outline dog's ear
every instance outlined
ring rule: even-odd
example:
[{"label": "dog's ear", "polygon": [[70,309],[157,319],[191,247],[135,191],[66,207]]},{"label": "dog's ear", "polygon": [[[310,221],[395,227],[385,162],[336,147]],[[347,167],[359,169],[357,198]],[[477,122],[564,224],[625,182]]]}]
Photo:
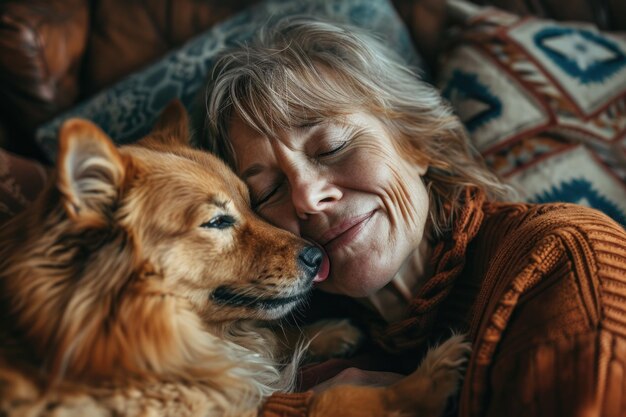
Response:
[{"label": "dog's ear", "polygon": [[65,199],[65,208],[71,218],[84,224],[97,227],[106,224],[107,216],[111,211],[117,199],[124,177],[125,171],[124,160],[111,140],[98,126],[86,120],[78,119],[70,119],[63,124],[60,131],[60,147],[58,163],[59,176],[58,181],[58,186]]},{"label": "dog's ear", "polygon": [[189,121],[189,116],[184,106],[180,100],[175,99],[164,109],[154,127],[150,136],[165,143],[188,145],[190,140]]}]

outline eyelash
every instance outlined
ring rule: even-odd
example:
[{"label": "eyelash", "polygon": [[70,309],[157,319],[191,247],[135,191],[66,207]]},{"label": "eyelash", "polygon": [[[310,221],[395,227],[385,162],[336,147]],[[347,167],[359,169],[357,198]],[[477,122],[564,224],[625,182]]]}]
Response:
[{"label": "eyelash", "polygon": [[348,141],[343,141],[340,145],[334,148],[329,151],[321,153],[316,156],[321,157],[323,157],[330,156],[335,154],[341,150],[345,148],[348,143]]},{"label": "eyelash", "polygon": [[255,209],[262,204],[269,200],[276,192],[279,188],[281,184],[275,186],[268,192],[258,198],[253,198],[253,209]]}]

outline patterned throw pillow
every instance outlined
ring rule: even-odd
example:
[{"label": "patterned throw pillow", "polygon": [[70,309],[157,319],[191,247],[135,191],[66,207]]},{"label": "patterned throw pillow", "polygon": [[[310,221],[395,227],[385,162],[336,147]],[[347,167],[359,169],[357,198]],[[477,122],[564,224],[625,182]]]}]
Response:
[{"label": "patterned throw pillow", "polygon": [[626,227],[626,35],[614,33],[603,33],[588,24],[562,23],[529,17],[523,18],[492,8],[474,9],[443,61],[437,83],[466,125],[474,144],[497,173],[519,187],[529,201],[538,202],[561,201],[578,203],[600,209]]},{"label": "patterned throw pillow", "polygon": [[268,0],[237,15],[210,29],[139,73],[135,73],[111,88],[98,94],[75,108],[39,128],[36,133],[36,140],[50,158],[54,159],[57,149],[56,135],[62,122],[71,117],[87,118],[99,125],[112,137],[122,143],[129,143],[148,133],[160,112],[173,98],[180,98],[189,110],[202,85],[217,53],[226,46],[247,41],[268,19],[288,15],[299,15],[318,16],[345,22],[367,28],[384,39],[413,66],[420,67],[421,61],[413,48],[407,31],[389,0],[314,0],[302,1]]}]

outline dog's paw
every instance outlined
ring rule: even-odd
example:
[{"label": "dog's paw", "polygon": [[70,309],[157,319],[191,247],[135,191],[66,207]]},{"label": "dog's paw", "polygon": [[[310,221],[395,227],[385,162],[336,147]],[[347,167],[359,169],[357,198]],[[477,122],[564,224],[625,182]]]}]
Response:
[{"label": "dog's paw", "polygon": [[439,346],[430,349],[418,369],[418,371],[422,371],[424,375],[432,380],[432,384],[433,396],[441,398],[446,398],[455,392],[462,375],[463,368],[471,351],[471,344],[467,342],[464,336],[460,335],[454,335]]},{"label": "dog's paw", "polygon": [[308,359],[321,360],[336,357],[345,357],[349,356],[355,352],[364,340],[364,336],[361,330],[355,326],[347,319],[330,319],[316,322],[304,328],[304,332],[310,343],[307,350],[307,355]]},{"label": "dog's paw", "polygon": [[447,399],[456,392],[462,376],[463,369],[471,350],[471,346],[462,335],[455,335],[440,345],[430,349],[416,371],[392,387],[394,398],[402,408],[420,411],[417,415],[424,416],[439,416],[444,409]]}]

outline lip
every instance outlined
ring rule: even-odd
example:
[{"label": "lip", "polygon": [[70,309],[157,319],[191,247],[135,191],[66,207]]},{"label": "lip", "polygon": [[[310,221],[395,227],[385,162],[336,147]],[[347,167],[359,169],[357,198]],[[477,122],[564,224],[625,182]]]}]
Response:
[{"label": "lip", "polygon": [[354,217],[343,222],[339,225],[330,229],[324,234],[320,240],[323,247],[328,251],[337,246],[347,243],[357,236],[363,227],[373,216],[376,210],[375,210],[362,215]]}]

